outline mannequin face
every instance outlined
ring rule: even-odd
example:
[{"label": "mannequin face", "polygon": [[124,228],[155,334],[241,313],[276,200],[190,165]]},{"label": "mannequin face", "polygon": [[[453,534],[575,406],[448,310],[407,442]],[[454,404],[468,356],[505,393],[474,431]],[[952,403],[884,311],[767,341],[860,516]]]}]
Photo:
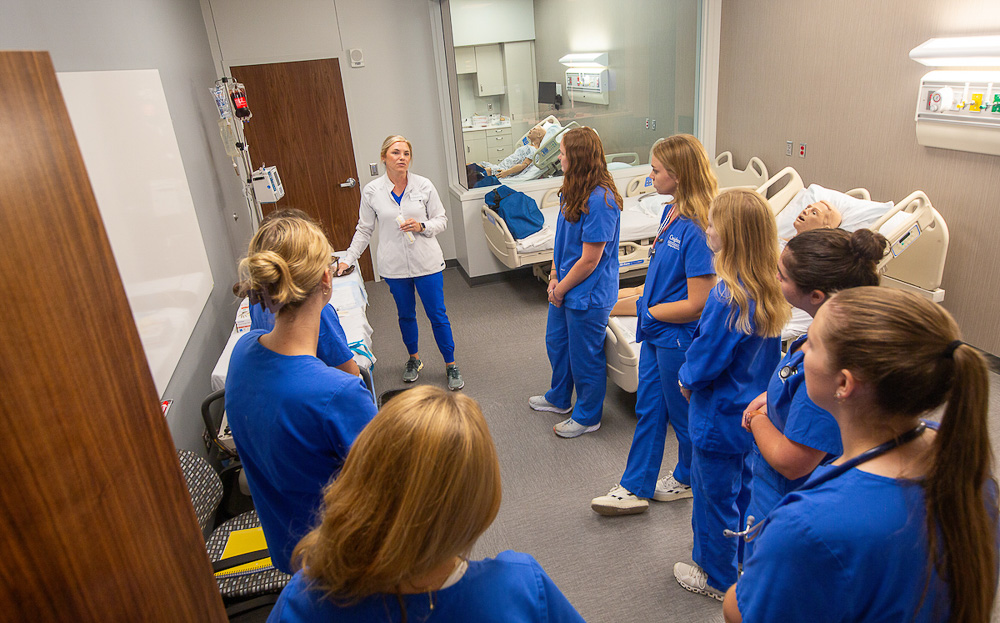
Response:
[{"label": "mannequin face", "polygon": [[832,228],[839,227],[842,221],[842,215],[836,208],[826,201],[821,201],[809,205],[798,215],[793,225],[797,233],[814,229],[823,228]]},{"label": "mannequin face", "polygon": [[677,187],[677,178],[671,173],[653,155],[650,160],[652,169],[650,176],[654,188],[658,194],[665,195],[674,195]]}]

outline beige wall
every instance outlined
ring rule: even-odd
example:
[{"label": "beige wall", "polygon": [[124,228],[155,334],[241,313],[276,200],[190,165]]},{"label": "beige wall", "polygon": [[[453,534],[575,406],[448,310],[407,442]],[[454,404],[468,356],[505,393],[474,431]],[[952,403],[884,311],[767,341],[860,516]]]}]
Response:
[{"label": "beige wall", "polygon": [[[908,59],[909,50],[932,37],[999,33],[1000,5],[996,0],[903,0],[823,2],[816,1],[726,0],[723,7],[718,122],[718,151],[731,150],[740,167],[753,155],[761,157],[771,172],[793,165],[807,182],[842,190],[862,185],[872,191],[873,198],[898,201],[913,190],[924,190],[950,226],[951,244],[942,287],[947,291],[944,305],[956,316],[969,342],[989,352],[1000,353],[1000,246],[995,234],[1000,230],[1000,157],[918,146],[913,126],[919,78],[930,69]],[[785,140],[808,143],[807,158],[785,156]]]}]

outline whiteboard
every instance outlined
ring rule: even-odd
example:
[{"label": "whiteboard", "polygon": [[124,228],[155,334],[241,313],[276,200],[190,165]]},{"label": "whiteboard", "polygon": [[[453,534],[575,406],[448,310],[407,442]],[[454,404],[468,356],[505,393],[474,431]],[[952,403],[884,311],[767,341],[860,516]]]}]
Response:
[{"label": "whiteboard", "polygon": [[[110,243],[158,393],[161,398],[213,288],[211,272],[158,70],[139,70],[82,72],[58,72],[57,76]],[[86,327],[82,330],[113,331],[115,327]]]}]

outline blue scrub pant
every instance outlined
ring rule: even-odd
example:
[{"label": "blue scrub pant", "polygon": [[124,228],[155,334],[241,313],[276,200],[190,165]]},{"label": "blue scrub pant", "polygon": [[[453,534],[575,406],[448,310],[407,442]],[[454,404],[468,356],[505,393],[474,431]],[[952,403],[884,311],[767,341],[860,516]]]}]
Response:
[{"label": "blue scrub pant", "polygon": [[653,494],[662,461],[668,421],[673,428],[678,440],[678,460],[672,474],[681,484],[690,484],[691,454],[691,443],[688,431],[688,403],[679,391],[677,373],[685,359],[685,349],[680,347],[660,347],[652,345],[648,340],[642,342],[639,364],[636,409],[638,419],[625,470],[620,484],[638,497],[650,498]]},{"label": "blue scrub pant", "polygon": [[425,312],[431,323],[436,343],[446,363],[455,361],[455,347],[451,328],[443,298],[443,271],[414,278],[389,279],[385,278],[396,304],[400,329],[408,354],[419,353],[418,325],[416,319],[416,307],[415,290],[419,296]]},{"label": "blue scrub pant", "polygon": [[568,408],[572,403],[572,394],[575,386],[577,399],[571,418],[581,425],[590,426],[600,423],[607,382],[604,341],[611,308],[580,310],[570,309],[565,306],[557,307],[550,303],[546,329],[546,347],[552,370],[551,388],[545,395],[546,401],[560,408]]},{"label": "blue scrub pant", "polygon": [[725,592],[737,579],[738,551],[738,539],[723,536],[723,529],[742,530],[742,516],[740,504],[746,504],[749,495],[743,491],[749,488],[750,474],[745,454],[730,454],[707,451],[694,446],[692,456],[692,482],[693,494],[692,523],[694,542],[692,558],[707,574],[709,586]]}]

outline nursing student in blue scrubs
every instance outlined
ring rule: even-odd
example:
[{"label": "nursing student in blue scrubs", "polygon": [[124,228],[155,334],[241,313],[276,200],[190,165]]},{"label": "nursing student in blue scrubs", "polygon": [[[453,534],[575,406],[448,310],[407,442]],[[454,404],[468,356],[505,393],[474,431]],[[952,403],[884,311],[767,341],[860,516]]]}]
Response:
[{"label": "nursing student in blue scrubs", "polygon": [[767,387],[768,377],[780,359],[780,333],[791,312],[777,281],[778,248],[776,222],[767,201],[753,190],[731,189],[720,193],[712,202],[706,234],[709,246],[716,252],[715,267],[720,280],[710,294],[678,377],[682,394],[690,398],[689,428],[692,444],[692,517],[694,565],[678,561],[673,568],[674,577],[684,589],[721,600],[726,588],[736,581],[738,541],[723,536],[724,529],[737,530],[749,499],[750,470],[746,460],[752,446],[752,436],[741,427],[744,408]]},{"label": "nursing student in blue scrubs", "polygon": [[[799,487],[818,465],[842,454],[840,432],[834,417],[808,398],[804,379],[802,347],[808,336],[803,335],[793,341],[772,375],[766,391],[752,401],[744,412],[743,427],[753,435],[751,500],[746,514],[759,520],[766,516],[785,494]],[[886,250],[886,238],[866,228],[850,233],[840,229],[823,228],[803,232],[789,240],[778,261],[778,277],[783,295],[790,304],[814,317],[819,309],[834,293],[854,287],[879,285],[877,264]],[[746,542],[745,556],[749,554],[753,544],[752,540]]]},{"label": "nursing student in blue scrubs", "polygon": [[[985,622],[991,620],[997,582],[998,555],[997,488],[993,475],[988,419],[990,383],[986,361],[976,349],[962,342],[958,326],[945,309],[917,295],[882,287],[860,287],[839,292],[818,310],[803,349],[805,382],[811,401],[834,416],[840,428],[844,454],[832,464],[819,467],[801,488],[785,496],[763,520],[739,581],[727,592],[723,608],[726,621],[808,621],[812,622],[939,621]],[[938,429],[920,419],[945,403]]]},{"label": "nursing student in blue scrubs", "polygon": [[240,295],[251,294],[270,305],[276,318],[273,331],[251,330],[239,339],[233,351],[226,380],[225,408],[274,566],[284,572],[291,573],[290,557],[294,546],[308,530],[321,501],[322,489],[339,470],[355,437],[377,412],[371,397],[361,378],[331,367],[316,357],[322,313],[330,298],[333,275],[330,246],[320,228],[308,219],[286,216],[266,220],[252,239],[247,256],[240,263]]},{"label": "nursing student in blue scrubs", "polygon": [[[623,289],[612,315],[631,302],[632,307],[624,312],[638,316],[636,341],[641,343],[636,408],[638,419],[624,474],[608,494],[592,499],[591,506],[596,513],[610,516],[639,513],[648,509],[648,497],[658,501],[669,501],[691,497],[690,477],[691,445],[688,429],[688,403],[680,393],[677,383],[677,375],[710,291],[716,282],[713,255],[706,242],[704,229],[707,225],[710,202],[717,192],[717,183],[704,148],[694,135],[675,135],[654,144],[651,153],[651,182],[659,195],[673,195],[673,202],[664,207],[660,229],[653,243],[645,283],[636,290]],[[675,468],[659,479],[668,421],[678,440],[678,460]]]},{"label": "nursing student in blue scrubs", "polygon": [[507,550],[492,558],[469,560],[469,551],[495,518],[501,503],[500,469],[491,435],[477,402],[466,396],[423,384],[393,397],[359,436],[338,478],[326,489],[320,523],[295,547],[296,574],[282,592],[267,621],[274,623],[348,622],[369,623],[413,621],[498,623],[502,622],[575,623],[584,621],[532,556]]},{"label": "nursing student in blue scrubs", "polygon": [[[607,168],[603,147],[596,132],[588,126],[569,130],[562,139],[559,158],[564,175],[561,191],[561,207],[557,222],[553,264],[548,287],[549,306],[546,333],[546,347],[552,370],[551,389],[543,395],[529,397],[531,409],[572,415],[554,426],[555,435],[565,438],[573,438],[599,429],[606,390],[606,357],[604,351],[604,339],[610,311],[617,301],[619,264],[618,253],[622,199]],[[575,388],[577,396],[575,406],[571,400]]]},{"label": "nursing student in blue scrubs", "polygon": [[[332,305],[325,305],[322,311],[317,350],[317,357],[329,366],[337,368],[359,377],[361,371],[354,359],[336,310]],[[267,305],[267,301],[252,295],[250,308],[251,330],[259,329],[268,332],[274,328],[275,317]],[[288,216],[309,219],[306,213],[298,209],[286,208],[269,214],[266,219],[284,217]]]}]

